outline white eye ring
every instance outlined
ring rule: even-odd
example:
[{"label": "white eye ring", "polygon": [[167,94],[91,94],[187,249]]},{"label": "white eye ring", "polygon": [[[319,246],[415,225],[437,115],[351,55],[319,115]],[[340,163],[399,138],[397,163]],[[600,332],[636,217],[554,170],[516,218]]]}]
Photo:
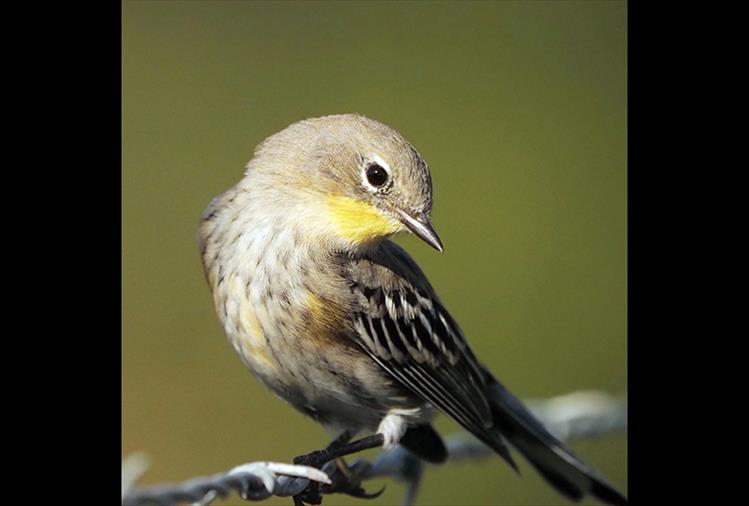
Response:
[{"label": "white eye ring", "polygon": [[[385,188],[389,187],[392,179],[391,176],[391,168],[382,158],[375,154],[363,159],[362,174],[362,181],[363,185],[373,192],[377,192],[381,191]],[[367,174],[370,167],[375,166],[375,165],[381,167],[387,174],[387,179],[381,186],[376,186],[369,182]]]}]

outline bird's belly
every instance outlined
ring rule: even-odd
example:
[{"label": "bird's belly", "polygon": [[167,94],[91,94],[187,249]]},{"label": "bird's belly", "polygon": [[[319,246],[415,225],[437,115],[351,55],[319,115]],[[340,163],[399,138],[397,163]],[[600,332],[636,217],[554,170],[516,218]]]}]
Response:
[{"label": "bird's belly", "polygon": [[249,279],[228,275],[225,281],[228,297],[216,303],[230,341],[247,368],[277,396],[292,404],[295,408],[333,430],[343,429],[374,430],[385,415],[394,410],[405,413],[416,421],[435,416],[433,410],[423,408],[424,402],[396,381],[369,356],[346,332],[345,312],[335,307],[329,299],[305,289],[283,290],[277,287],[290,286],[291,274],[287,271],[275,277],[259,276]]},{"label": "bird's belly", "polygon": [[303,342],[304,336],[288,337],[264,336],[265,345],[259,336],[250,337],[249,331],[231,339],[236,351],[253,375],[275,394],[301,412],[322,424],[334,435],[348,428],[357,431],[374,431],[382,419],[390,412],[397,411],[419,423],[431,420],[436,413],[420,399],[396,382],[365,353],[356,346],[351,347],[343,345],[337,348],[322,347]]},{"label": "bird's belly", "polygon": [[[350,386],[342,391],[340,375],[326,378],[326,373],[317,371],[314,375],[314,385],[296,390],[301,396],[292,395],[289,401],[295,408],[323,425],[334,436],[345,430],[374,432],[384,417],[389,413],[396,412],[409,418],[414,424],[430,421],[436,413],[418,398],[408,394],[404,395],[399,388],[384,388],[380,389],[362,385],[357,390]],[[354,377],[345,380],[349,385],[359,382],[358,378]]]}]

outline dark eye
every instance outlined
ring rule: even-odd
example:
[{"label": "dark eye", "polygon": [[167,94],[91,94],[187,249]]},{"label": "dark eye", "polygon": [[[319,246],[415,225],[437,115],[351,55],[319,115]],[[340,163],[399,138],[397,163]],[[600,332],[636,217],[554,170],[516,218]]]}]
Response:
[{"label": "dark eye", "polygon": [[388,174],[386,170],[381,166],[375,163],[368,166],[366,172],[366,176],[369,183],[373,186],[378,188],[383,186],[387,182],[388,178]]}]

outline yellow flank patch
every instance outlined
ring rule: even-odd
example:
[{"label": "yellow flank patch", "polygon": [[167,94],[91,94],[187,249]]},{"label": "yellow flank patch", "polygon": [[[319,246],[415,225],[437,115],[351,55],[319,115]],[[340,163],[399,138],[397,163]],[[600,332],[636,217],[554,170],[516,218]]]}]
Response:
[{"label": "yellow flank patch", "polygon": [[373,205],[350,197],[342,196],[330,196],[327,201],[332,221],[338,236],[355,244],[365,244],[391,235],[399,231],[401,224],[396,220],[385,215]]},{"label": "yellow flank patch", "polygon": [[263,349],[257,348],[252,348],[248,354],[255,364],[259,365],[261,368],[273,370],[277,368],[271,360],[267,352]]},{"label": "yellow flank patch", "polygon": [[310,321],[306,330],[308,335],[313,339],[322,340],[331,338],[334,332],[341,328],[342,312],[338,306],[328,303],[327,304],[318,296],[310,292],[307,297],[306,308],[309,312],[310,316]]},{"label": "yellow flank patch", "polygon": [[266,368],[274,369],[275,367],[269,356],[267,349],[267,340],[264,334],[250,302],[248,295],[245,291],[241,289],[241,284],[235,277],[231,277],[228,282],[228,286],[234,300],[238,301],[238,314],[240,326],[242,353],[256,364]]}]

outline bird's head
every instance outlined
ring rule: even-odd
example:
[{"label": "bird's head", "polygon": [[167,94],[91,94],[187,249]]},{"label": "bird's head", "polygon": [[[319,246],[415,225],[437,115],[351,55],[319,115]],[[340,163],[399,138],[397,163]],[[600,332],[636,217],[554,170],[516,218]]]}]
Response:
[{"label": "bird's head", "polygon": [[303,120],[268,138],[257,148],[255,157],[248,165],[246,184],[262,185],[265,194],[276,199],[275,205],[288,207],[289,212],[297,212],[305,227],[347,249],[367,248],[396,233],[410,231],[440,252],[444,248],[430,221],[432,202],[432,185],[428,167],[417,151],[396,131],[383,124],[359,115],[347,114]]}]

